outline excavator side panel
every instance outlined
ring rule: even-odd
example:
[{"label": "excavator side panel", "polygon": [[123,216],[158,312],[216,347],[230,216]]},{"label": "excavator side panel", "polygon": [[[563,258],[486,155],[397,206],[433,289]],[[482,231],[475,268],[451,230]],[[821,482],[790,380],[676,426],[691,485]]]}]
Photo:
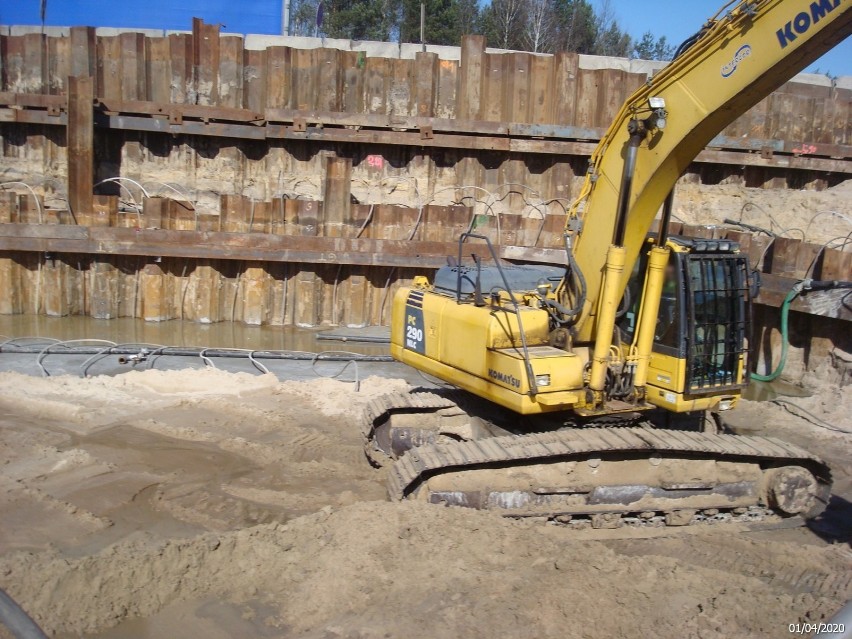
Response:
[{"label": "excavator side panel", "polygon": [[[547,345],[549,317],[546,311],[523,306],[518,313],[493,305],[477,306],[471,303],[458,303],[453,299],[422,288],[402,287],[395,296],[392,315],[391,354],[397,360],[523,415],[562,411],[582,406],[584,401],[582,392],[584,360],[579,356]],[[524,328],[530,360],[537,381],[538,393],[531,395],[520,338],[519,315]]]}]

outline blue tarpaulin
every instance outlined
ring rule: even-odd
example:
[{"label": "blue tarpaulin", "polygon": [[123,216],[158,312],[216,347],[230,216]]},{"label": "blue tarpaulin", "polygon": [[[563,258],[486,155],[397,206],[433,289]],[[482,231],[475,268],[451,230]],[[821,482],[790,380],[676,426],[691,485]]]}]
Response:
[{"label": "blue tarpaulin", "polygon": [[[181,0],[177,2],[162,0],[122,0],[110,2],[103,0],[47,0],[45,25],[50,26],[82,26],[185,30],[192,30],[192,17],[198,17],[211,24],[221,23],[223,32],[241,33],[281,34],[282,4],[281,0]],[[40,10],[40,0],[0,0],[0,25],[41,25]]]}]

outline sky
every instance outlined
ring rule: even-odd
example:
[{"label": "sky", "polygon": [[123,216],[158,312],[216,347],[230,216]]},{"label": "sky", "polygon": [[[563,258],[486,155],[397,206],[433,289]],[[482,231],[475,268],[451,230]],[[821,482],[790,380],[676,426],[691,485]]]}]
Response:
[{"label": "sky", "polygon": [[[666,35],[667,41],[676,46],[699,29],[706,19],[717,12],[721,6],[725,4],[724,0],[649,0],[645,2],[634,0],[609,0],[610,7],[622,29],[627,31],[635,39],[639,39],[648,30],[658,36]],[[852,37],[845,40],[805,70],[809,72],[829,73],[833,76],[852,75]],[[602,0],[592,0],[593,4],[599,6]]]},{"label": "sky", "polygon": [[[48,0],[46,25],[73,26],[77,25],[189,30],[193,16],[201,17],[208,23],[222,23],[226,32],[272,34],[280,33],[281,15],[281,2],[276,0],[121,0],[110,2],[103,0]],[[723,0],[608,0],[620,26],[637,39],[648,29],[658,36],[665,35],[670,43],[677,45],[699,28],[703,22],[723,4]],[[806,70],[839,75],[852,75],[852,37],[847,39],[813,64]],[[40,0],[0,0],[0,24],[40,24],[39,12]],[[591,0],[596,5],[606,0]]]}]

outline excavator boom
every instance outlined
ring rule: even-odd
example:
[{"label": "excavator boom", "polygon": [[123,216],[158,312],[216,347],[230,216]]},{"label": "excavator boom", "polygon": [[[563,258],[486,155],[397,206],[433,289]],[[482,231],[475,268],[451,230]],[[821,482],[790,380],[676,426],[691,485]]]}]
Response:
[{"label": "excavator boom", "polygon": [[[586,274],[587,288],[584,306],[576,322],[579,342],[596,338],[596,312],[601,291],[606,254],[619,224],[623,224],[624,267],[617,294],[620,298],[652,222],[680,176],[709,142],[734,120],[852,33],[852,2],[848,0],[746,0],[707,23],[695,37],[695,41],[627,100],[592,156],[582,195],[572,211],[582,219],[582,229],[574,243],[574,256],[579,269]],[[630,145],[629,121],[649,114],[651,98],[665,102],[666,124],[643,139],[636,158],[626,210],[619,210],[625,155]]]}]

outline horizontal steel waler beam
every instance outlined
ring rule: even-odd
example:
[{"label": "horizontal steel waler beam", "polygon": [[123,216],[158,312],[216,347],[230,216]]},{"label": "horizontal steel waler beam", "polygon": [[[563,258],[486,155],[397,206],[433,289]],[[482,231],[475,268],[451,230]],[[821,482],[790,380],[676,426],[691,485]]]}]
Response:
[{"label": "horizontal steel waler beam", "polygon": [[[805,291],[794,299],[790,305],[791,310],[804,313],[848,321],[852,321],[852,294],[849,289],[829,289],[831,290],[809,292]],[[780,307],[788,293],[799,280],[793,278],[767,273],[761,273],[761,285],[759,294],[754,303],[776,307]]]},{"label": "horizontal steel waler beam", "polygon": [[[190,258],[206,259],[402,267],[439,268],[447,263],[447,256],[457,255],[459,245],[455,242],[393,240],[296,235],[277,235],[261,233],[239,233],[61,225],[2,223],[0,227],[0,251],[10,251]],[[533,262],[563,264],[565,260],[563,249],[532,248],[500,245],[497,249],[502,258]]]},{"label": "horizontal steel waler beam", "polygon": [[[510,152],[589,156],[605,130],[601,129],[557,125],[474,121],[437,118],[270,109],[262,113],[238,108],[131,101],[95,100],[96,128],[166,133],[174,135],[196,135],[253,140],[282,139],[381,144],[426,147],[477,149]],[[697,158],[697,162],[720,164],[758,166],[845,173],[852,173],[852,146],[717,136]],[[0,123],[9,122],[66,126],[67,120],[65,96],[0,93]]]},{"label": "horizontal steel waler beam", "polygon": [[[67,253],[71,254],[185,258],[318,264],[376,266],[435,269],[446,264],[448,255],[456,256],[458,243],[271,234],[188,231],[57,225],[2,223],[0,227],[0,251],[11,252]],[[794,311],[852,321],[852,309],[839,295],[848,291],[800,295],[790,306]],[[497,252],[503,259],[550,264],[565,264],[563,249],[497,246]],[[762,290],[754,303],[778,308],[798,279],[762,273]]]}]

